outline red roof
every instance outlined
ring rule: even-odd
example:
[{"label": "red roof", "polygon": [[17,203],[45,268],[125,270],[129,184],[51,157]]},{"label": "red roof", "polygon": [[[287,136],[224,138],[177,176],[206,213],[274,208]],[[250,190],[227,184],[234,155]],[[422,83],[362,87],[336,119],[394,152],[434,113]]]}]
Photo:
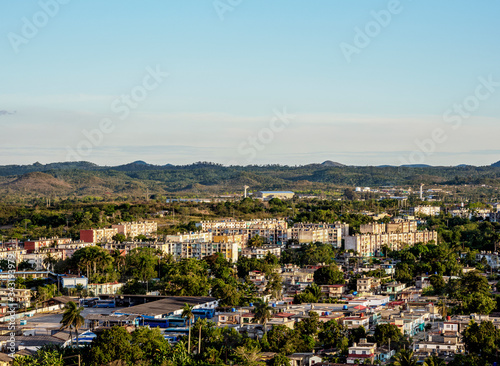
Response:
[{"label": "red roof", "polygon": [[282,313],[277,313],[272,317],[277,317],[284,318],[289,317],[294,315],[296,314],[292,313],[280,312]]}]

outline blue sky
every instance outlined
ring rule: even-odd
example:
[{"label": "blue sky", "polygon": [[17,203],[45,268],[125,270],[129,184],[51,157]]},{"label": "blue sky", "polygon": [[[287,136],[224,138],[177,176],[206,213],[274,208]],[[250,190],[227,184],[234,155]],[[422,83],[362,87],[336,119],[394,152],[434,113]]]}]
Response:
[{"label": "blue sky", "polygon": [[[296,0],[173,0],[169,1],[87,0],[43,0],[39,1],[4,1],[0,6],[0,50],[2,65],[0,76],[0,164],[85,160],[110,165],[142,160],[156,164],[184,164],[206,160],[226,164],[303,164],[332,160],[355,165],[421,163],[437,165],[473,164],[486,165],[499,160],[500,112],[499,2],[445,1],[345,1],[319,0],[308,3]],[[128,107],[123,98],[133,98]],[[151,77],[151,70],[157,70],[155,79]],[[287,113],[285,120],[275,117]]]}]

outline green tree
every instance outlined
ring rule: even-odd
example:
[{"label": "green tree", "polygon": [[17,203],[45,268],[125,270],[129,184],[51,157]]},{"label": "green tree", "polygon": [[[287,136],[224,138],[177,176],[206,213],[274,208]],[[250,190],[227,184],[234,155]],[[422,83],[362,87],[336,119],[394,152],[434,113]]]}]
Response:
[{"label": "green tree", "polygon": [[437,355],[433,355],[426,358],[423,364],[423,366],[446,366],[446,362],[442,359],[436,356]]},{"label": "green tree", "polygon": [[77,347],[79,344],[78,329],[83,326],[85,322],[84,318],[80,314],[83,309],[82,307],[78,307],[76,303],[70,300],[65,306],[65,310],[63,314],[62,320],[59,322],[62,324],[61,329],[69,329],[70,333],[71,341],[72,343],[72,329],[74,329],[76,335]]},{"label": "green tree", "polygon": [[393,365],[396,366],[415,366],[417,365],[417,361],[414,357],[414,355],[413,351],[402,349],[394,356],[394,360]]},{"label": "green tree", "polygon": [[277,353],[269,362],[269,366],[291,366],[290,364],[290,360],[285,355],[281,353]]},{"label": "green tree", "polygon": [[257,234],[248,240],[248,246],[251,247],[261,247],[264,243],[264,238],[263,238]]},{"label": "green tree", "polygon": [[266,330],[266,325],[267,321],[271,319],[272,315],[272,308],[267,301],[258,300],[254,305],[254,316],[253,321],[256,322],[263,324],[264,329],[264,333]]},{"label": "green tree", "polygon": [[188,322],[188,353],[192,352],[191,351],[191,328],[192,320],[194,319],[194,315],[192,311],[194,306],[185,303],[183,309],[182,307],[182,312],[181,316],[189,321]]},{"label": "green tree", "polygon": [[125,242],[127,239],[127,238],[124,234],[120,233],[116,233],[112,238],[112,240],[116,242],[121,243]]},{"label": "green tree", "polygon": [[349,342],[348,335],[348,329],[343,325],[339,323],[335,320],[330,320],[323,325],[323,329],[319,332],[318,336],[319,340],[325,348],[336,348],[340,349],[345,352],[347,350]]},{"label": "green tree", "polygon": [[65,365],[62,354],[55,350],[40,350],[33,356],[25,356],[15,357],[12,365],[15,366],[63,366]]},{"label": "green tree", "polygon": [[342,272],[338,270],[338,267],[333,264],[331,265],[322,267],[318,269],[314,273],[314,282],[319,285],[328,285],[341,284],[345,283],[344,276]]},{"label": "green tree", "polygon": [[500,348],[500,330],[496,328],[491,321],[484,321],[478,324],[473,321],[471,321],[469,325],[462,333],[463,341],[465,345],[465,349],[472,354],[480,354],[483,359],[489,362],[495,361],[498,355],[498,351]]},{"label": "green tree", "polygon": [[394,342],[398,342],[403,336],[400,330],[396,325],[387,323],[378,324],[375,329],[374,334],[375,340],[378,345],[382,345],[387,344],[390,340]]},{"label": "green tree", "polygon": [[97,335],[92,344],[88,357],[88,364],[93,365],[107,365],[112,362],[122,360],[120,361],[128,362],[132,361],[133,355],[133,347],[131,343],[132,335],[128,333],[126,329],[118,326],[115,326],[110,329],[106,330],[102,333]]}]

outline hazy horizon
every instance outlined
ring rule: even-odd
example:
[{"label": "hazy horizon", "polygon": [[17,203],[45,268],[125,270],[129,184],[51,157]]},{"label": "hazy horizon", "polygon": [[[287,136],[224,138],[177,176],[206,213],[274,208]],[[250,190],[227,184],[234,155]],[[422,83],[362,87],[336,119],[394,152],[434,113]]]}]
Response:
[{"label": "hazy horizon", "polygon": [[321,0],[309,5],[297,0],[223,0],[159,2],[44,0],[2,3],[0,48],[4,63],[0,95],[1,165],[88,160],[101,165],[118,165],[140,160],[153,164],[185,165],[200,161],[240,165],[267,164],[302,165],[329,160],[357,166],[420,164],[439,166],[471,165],[486,166],[500,160],[497,138],[500,134],[500,50],[496,37],[500,30],[496,15],[500,9],[500,3],[387,1],[334,2]]}]

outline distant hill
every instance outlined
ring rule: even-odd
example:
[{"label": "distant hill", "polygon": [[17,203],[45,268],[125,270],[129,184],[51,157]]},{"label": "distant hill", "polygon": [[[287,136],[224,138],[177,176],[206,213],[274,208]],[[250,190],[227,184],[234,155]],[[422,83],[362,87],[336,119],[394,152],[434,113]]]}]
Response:
[{"label": "distant hill", "polygon": [[345,165],[340,163],[331,161],[332,160],[328,160],[321,163],[322,166],[333,167],[345,167]]},{"label": "distant hill", "polygon": [[318,190],[329,190],[360,186],[398,186],[441,185],[484,184],[500,188],[500,162],[488,167],[461,166],[451,167],[436,167],[424,165],[399,166],[347,166],[332,161],[302,166],[267,165],[263,166],[236,166],[226,167],[219,164],[204,162],[181,166],[168,165],[152,165],[140,160],[119,166],[100,166],[87,162],[70,162],[43,164],[0,166],[0,199],[10,194],[34,195],[45,194],[64,196],[108,196],[145,197],[147,192],[152,195],[189,195],[216,194],[242,191],[244,185],[248,185],[252,191],[263,190],[287,190],[307,192]]},{"label": "distant hill", "polygon": [[62,193],[72,191],[72,185],[62,180],[56,178],[48,174],[40,172],[33,172],[22,175],[10,182],[2,184],[1,187],[17,192],[33,192],[44,193],[53,192]]},{"label": "distant hill", "polygon": [[490,165],[493,167],[500,167],[500,161],[497,162]]}]

